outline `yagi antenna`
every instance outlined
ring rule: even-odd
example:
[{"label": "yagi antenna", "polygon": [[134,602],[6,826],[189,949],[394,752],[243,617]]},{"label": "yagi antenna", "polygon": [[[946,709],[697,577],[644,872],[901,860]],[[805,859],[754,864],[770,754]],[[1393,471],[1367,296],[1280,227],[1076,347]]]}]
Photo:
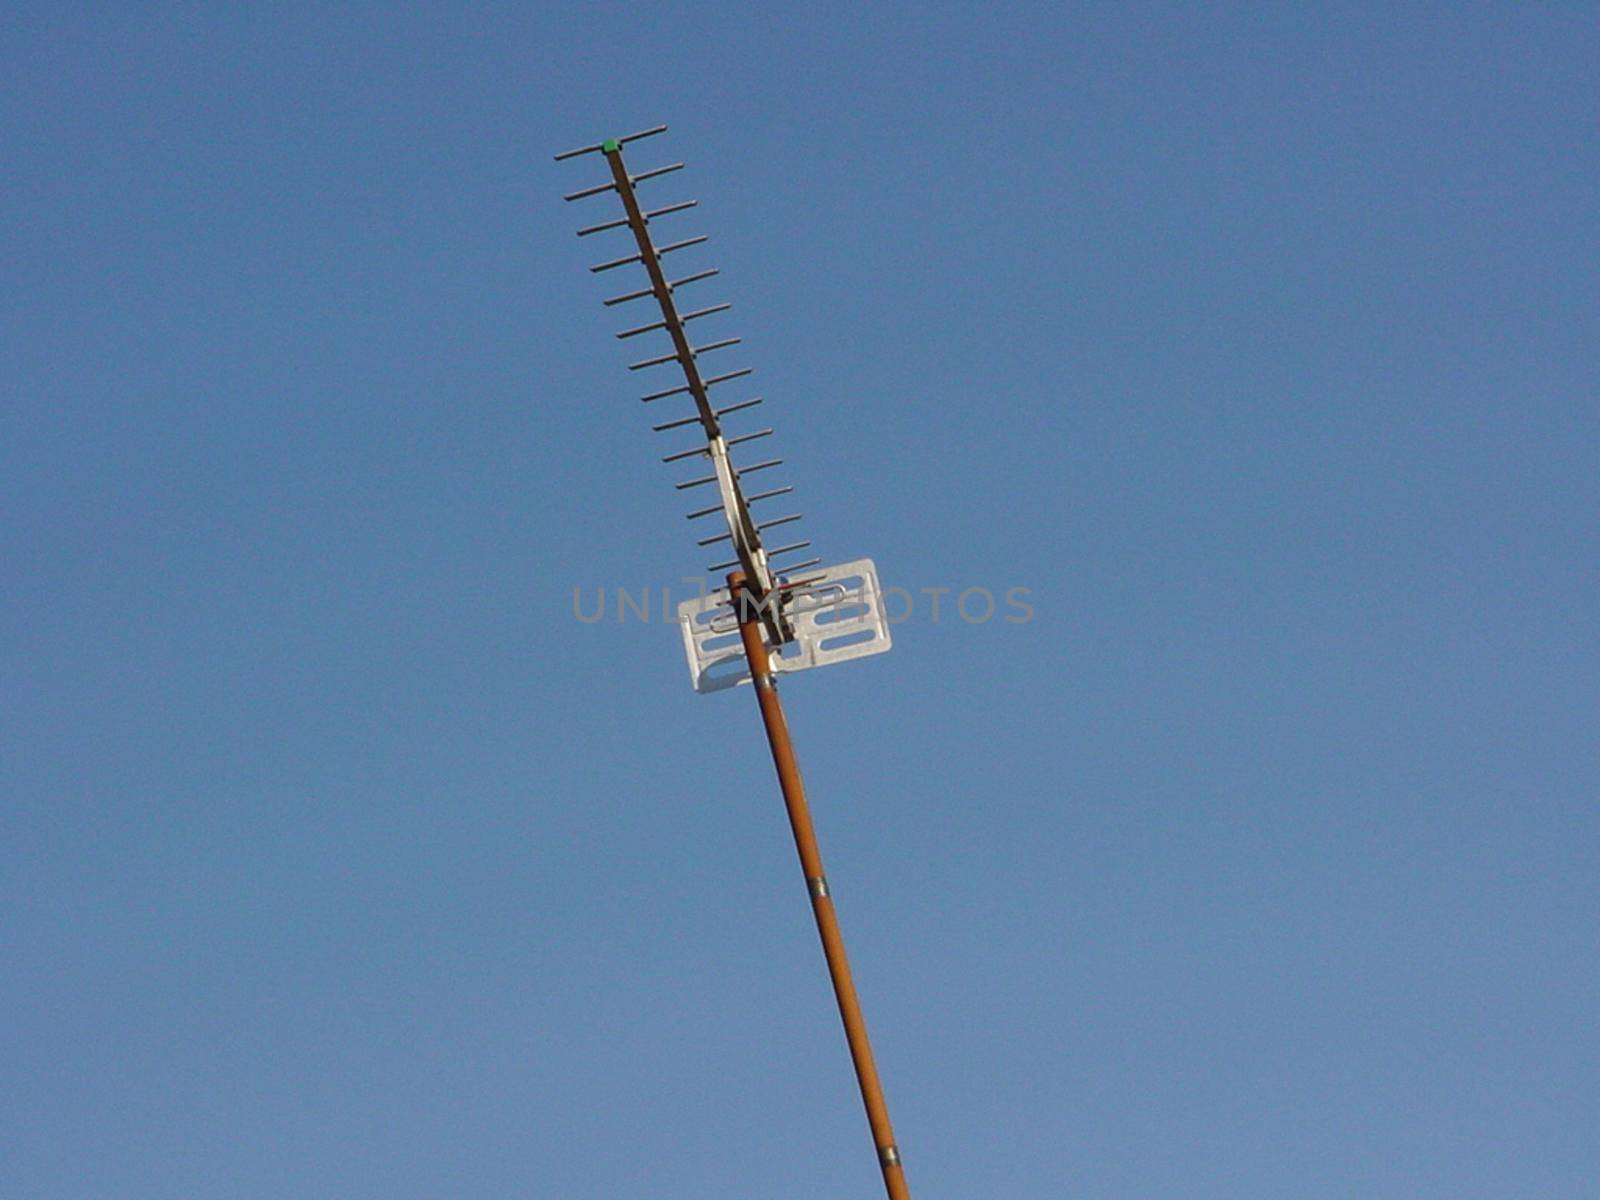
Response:
[{"label": "yagi antenna", "polygon": [[779,457],[736,465],[734,451],[755,443],[764,450],[771,427],[729,435],[722,420],[762,405],[762,396],[729,403],[712,391],[748,377],[753,368],[702,370],[699,358],[740,344],[741,338],[710,335],[696,345],[686,327],[692,322],[728,311],[727,302],[680,312],[678,290],[719,275],[717,269],[663,264],[663,258],[705,245],[707,236],[680,237],[657,247],[650,223],[697,207],[693,199],[645,209],[636,186],[683,170],[680,162],[631,174],[623,159],[623,146],[667,131],[664,125],[557,154],[557,161],[595,154],[604,156],[612,179],[567,194],[568,202],[615,193],[624,215],[578,229],[581,238],[627,228],[634,250],[595,264],[590,271],[607,276],[643,268],[646,286],[633,286],[603,301],[608,308],[653,298],[660,317],[617,332],[619,340],[664,333],[668,341],[628,366],[662,380],[639,399],[667,411],[651,427],[676,437],[697,434],[694,444],[665,453],[662,462],[699,469],[674,487],[681,492],[715,485],[718,502],[688,512],[691,522],[723,515],[725,532],[696,527],[698,545],[726,556],[708,569],[728,572],[726,588],[679,605],[678,620],[695,690],[709,693],[753,681],[889,1200],[911,1200],[860,1008],[775,680],[776,674],[884,652],[892,645],[882,595],[873,561],[862,559],[823,568],[818,558],[793,559],[812,545],[806,537],[791,540],[801,512],[758,517],[751,506],[793,492],[792,485],[770,487],[764,475],[760,492],[745,494],[747,478],[783,464]]},{"label": "yagi antenna", "polygon": [[752,513],[752,504],[793,491],[787,487],[746,495],[745,477],[783,464],[778,458],[738,466],[733,450],[772,436],[772,428],[729,434],[722,419],[763,404],[762,396],[724,404],[722,391],[753,374],[752,367],[702,369],[701,358],[742,344],[740,338],[710,335],[697,343],[686,327],[690,322],[729,311],[727,302],[681,312],[677,296],[681,288],[718,276],[716,268],[669,270],[664,257],[705,245],[707,235],[677,237],[658,247],[652,234],[651,222],[696,208],[694,199],[645,208],[637,185],[681,171],[682,162],[630,174],[622,147],[666,131],[658,127],[562,153],[558,161],[600,153],[609,167],[611,179],[567,194],[568,202],[615,193],[624,215],[579,229],[579,237],[626,229],[632,234],[633,250],[590,267],[596,274],[643,268],[645,287],[634,286],[603,301],[610,307],[653,298],[660,318],[619,331],[619,339],[664,332],[668,344],[628,365],[630,370],[670,376],[638,397],[648,405],[674,406],[670,417],[653,423],[652,430],[677,436],[698,434],[696,443],[661,456],[664,463],[700,469],[676,485],[678,491],[715,485],[721,504],[690,512],[691,519],[722,512],[727,533],[696,539],[700,546],[720,545],[726,554],[707,568],[714,572],[737,569],[741,582],[679,606],[679,621],[695,690],[711,693],[752,679],[742,651],[722,626],[738,595],[755,608],[775,672],[799,670],[885,651],[892,643],[874,565],[867,559],[819,569],[820,558],[794,558],[812,544],[803,538],[769,546],[764,531],[802,519],[800,512],[766,519]]}]

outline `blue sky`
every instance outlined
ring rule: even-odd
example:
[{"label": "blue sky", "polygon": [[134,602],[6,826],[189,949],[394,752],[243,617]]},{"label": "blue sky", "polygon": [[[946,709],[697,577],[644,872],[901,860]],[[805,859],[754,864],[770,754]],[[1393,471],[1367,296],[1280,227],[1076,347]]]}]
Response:
[{"label": "blue sky", "polygon": [[1,884],[0,1193],[21,1200],[876,1195],[876,1172],[750,695],[693,696],[673,628],[572,618],[573,588],[672,587],[702,569],[625,345],[588,265],[625,249],[571,234],[615,205],[558,198],[604,174],[552,152],[668,121],[629,163],[689,162],[650,195],[702,202],[672,230],[713,236],[682,261],[723,270],[699,295],[735,304],[706,331],[738,337],[809,535],[827,561],[871,555],[897,587],[1030,588],[1033,622],[969,624],[921,603],[889,655],[793,678],[783,689],[916,1197],[1580,1198],[1600,1179],[1596,565],[1600,467],[1596,20],[1590,5],[1148,6],[12,6],[0,44],[6,184],[0,191]]}]

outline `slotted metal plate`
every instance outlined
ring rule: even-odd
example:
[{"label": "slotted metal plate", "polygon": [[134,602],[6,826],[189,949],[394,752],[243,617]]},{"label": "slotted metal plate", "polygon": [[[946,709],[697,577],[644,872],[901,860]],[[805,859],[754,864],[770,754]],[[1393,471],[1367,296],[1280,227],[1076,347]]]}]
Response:
[{"label": "slotted metal plate", "polygon": [[[875,566],[869,558],[806,571],[804,586],[796,589],[784,608],[796,635],[795,642],[772,653],[771,664],[775,672],[793,672],[888,651],[892,641]],[[751,681],[731,604],[724,589],[679,604],[678,619],[695,691],[709,694]]]}]

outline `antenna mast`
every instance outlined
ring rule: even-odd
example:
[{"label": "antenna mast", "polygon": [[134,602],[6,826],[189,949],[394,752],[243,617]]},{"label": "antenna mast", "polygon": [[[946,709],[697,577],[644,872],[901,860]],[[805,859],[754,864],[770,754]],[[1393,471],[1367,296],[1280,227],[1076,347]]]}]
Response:
[{"label": "antenna mast", "polygon": [[693,199],[646,211],[640,206],[635,185],[682,169],[681,162],[631,175],[623,162],[622,146],[666,131],[665,125],[555,155],[558,161],[600,152],[610,168],[611,181],[567,194],[568,202],[615,191],[621,200],[625,216],[578,230],[579,237],[627,227],[637,252],[592,266],[596,273],[642,264],[650,286],[604,300],[609,307],[653,296],[661,319],[617,333],[623,339],[664,330],[672,350],[631,364],[631,371],[677,363],[683,382],[642,396],[646,404],[687,394],[695,411],[653,426],[659,433],[698,425],[706,444],[664,456],[663,462],[709,459],[713,473],[676,484],[679,491],[716,483],[720,503],[687,514],[692,521],[722,513],[728,531],[698,540],[700,547],[729,541],[735,557],[710,567],[713,572],[730,568],[725,589],[678,606],[679,623],[695,690],[709,693],[752,681],[769,744],[889,1200],[911,1200],[819,850],[807,799],[776,685],[776,675],[886,651],[892,642],[874,565],[867,558],[816,570],[804,579],[798,573],[818,567],[818,558],[774,568],[771,560],[809,547],[808,540],[767,550],[761,533],[801,519],[798,513],[760,522],[753,517],[749,505],[793,491],[786,486],[745,497],[741,481],[755,472],[782,465],[778,458],[737,469],[730,456],[731,448],[772,435],[770,428],[730,438],[723,433],[721,418],[763,403],[761,396],[717,409],[710,399],[710,388],[751,374],[750,367],[704,377],[698,356],[740,343],[737,336],[693,346],[685,329],[689,322],[730,309],[726,302],[680,314],[676,290],[719,274],[710,268],[669,280],[661,263],[665,255],[705,243],[705,235],[656,246],[649,231],[652,220],[695,207]]}]

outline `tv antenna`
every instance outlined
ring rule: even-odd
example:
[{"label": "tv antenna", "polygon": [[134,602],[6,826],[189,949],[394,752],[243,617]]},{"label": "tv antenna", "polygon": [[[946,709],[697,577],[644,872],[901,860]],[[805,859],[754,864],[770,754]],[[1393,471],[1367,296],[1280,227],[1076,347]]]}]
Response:
[{"label": "tv antenna", "polygon": [[623,160],[623,146],[667,131],[664,125],[555,155],[557,161],[601,153],[612,179],[565,195],[569,202],[614,192],[622,202],[623,216],[579,229],[580,238],[623,228],[631,232],[635,251],[590,267],[597,274],[642,265],[649,285],[604,300],[608,308],[653,297],[660,318],[617,333],[619,340],[665,332],[671,348],[631,364],[630,371],[677,368],[671,384],[640,397],[646,404],[688,396],[694,411],[656,423],[655,431],[695,430],[704,442],[663,456],[666,463],[689,462],[712,470],[676,484],[680,492],[715,485],[719,502],[687,513],[691,523],[723,515],[726,531],[697,539],[700,547],[727,545],[734,556],[707,569],[728,572],[725,587],[678,605],[678,620],[695,691],[703,693],[753,683],[889,1200],[911,1200],[851,971],[790,735],[776,686],[776,675],[888,651],[892,640],[875,567],[869,558],[821,568],[819,558],[777,563],[810,547],[806,539],[768,548],[762,535],[802,519],[799,512],[758,520],[751,506],[792,493],[790,485],[745,494],[745,479],[783,464],[778,458],[736,467],[731,451],[772,435],[770,427],[729,437],[722,420],[762,404],[759,396],[716,408],[710,390],[752,374],[751,367],[705,374],[700,357],[741,343],[736,336],[692,344],[686,325],[729,310],[728,302],[679,312],[678,291],[719,274],[713,267],[669,279],[662,258],[707,242],[707,236],[686,237],[658,247],[651,236],[651,222],[694,208],[698,201],[681,201],[646,210],[639,201],[636,186],[683,169],[679,162],[631,174]]}]

